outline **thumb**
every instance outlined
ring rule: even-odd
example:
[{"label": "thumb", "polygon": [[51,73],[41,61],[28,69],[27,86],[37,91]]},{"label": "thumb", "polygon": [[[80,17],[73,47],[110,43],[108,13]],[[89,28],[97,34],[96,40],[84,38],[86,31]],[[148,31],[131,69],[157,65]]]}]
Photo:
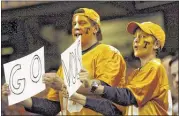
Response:
[{"label": "thumb", "polygon": [[82,67],[81,72],[87,72],[87,70],[86,69]]}]

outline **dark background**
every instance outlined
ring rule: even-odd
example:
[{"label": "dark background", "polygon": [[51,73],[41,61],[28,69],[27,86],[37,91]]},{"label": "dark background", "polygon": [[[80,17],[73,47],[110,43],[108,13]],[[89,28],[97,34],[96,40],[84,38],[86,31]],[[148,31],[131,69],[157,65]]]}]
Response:
[{"label": "dark background", "polygon": [[[71,34],[71,22],[72,12],[77,8],[82,7],[86,7],[91,8],[98,12],[101,17],[101,21],[103,22],[114,19],[119,18],[135,17],[137,15],[145,14],[145,15],[158,12],[162,12],[164,20],[164,29],[166,33],[166,43],[159,57],[162,58],[168,55],[174,55],[178,50],[178,44],[179,32],[178,34],[179,26],[179,2],[175,1],[165,1],[161,2],[153,1],[142,1],[144,2],[136,1],[113,1],[115,2],[103,1],[97,2],[91,1],[87,2],[81,1],[75,2],[66,1],[68,2],[59,1],[54,2],[49,2],[41,3],[34,5],[27,6],[21,7],[8,7],[4,5],[8,2],[2,2],[1,17],[1,51],[2,49],[1,58],[1,83],[4,83],[4,75],[3,64],[8,62],[22,57],[35,51],[45,45],[45,68],[46,72],[51,71],[57,70],[60,63],[60,54],[72,43]],[[134,58],[132,53],[132,51],[130,55],[124,55],[127,62],[132,64]],[[47,30],[53,30],[49,35],[43,36],[40,31],[45,28],[46,31],[42,33],[51,32]],[[7,49],[8,47],[12,48],[11,50]],[[5,49],[5,52],[2,51]]]}]

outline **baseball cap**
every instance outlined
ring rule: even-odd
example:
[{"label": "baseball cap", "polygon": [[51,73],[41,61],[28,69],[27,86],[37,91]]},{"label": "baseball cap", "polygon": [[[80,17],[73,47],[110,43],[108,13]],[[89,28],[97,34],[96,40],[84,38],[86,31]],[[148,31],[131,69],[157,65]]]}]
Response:
[{"label": "baseball cap", "polygon": [[135,32],[138,27],[146,33],[152,35],[160,42],[161,48],[161,50],[164,46],[165,42],[165,33],[162,28],[158,25],[154,23],[150,22],[145,22],[141,23],[135,22],[130,22],[127,27],[127,31],[131,34],[134,34]]},{"label": "baseball cap", "polygon": [[76,10],[81,10],[85,12],[82,12],[76,13],[72,16],[74,17],[76,15],[82,15],[87,17],[96,23],[99,27],[99,34],[97,34],[97,38],[99,41],[102,40],[102,36],[100,26],[101,25],[100,22],[100,17],[98,13],[92,9],[86,8],[80,8]]}]

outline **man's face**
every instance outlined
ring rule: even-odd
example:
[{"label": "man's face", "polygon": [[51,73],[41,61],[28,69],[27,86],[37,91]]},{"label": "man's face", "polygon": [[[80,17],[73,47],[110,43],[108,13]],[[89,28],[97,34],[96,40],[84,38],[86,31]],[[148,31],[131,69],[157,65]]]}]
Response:
[{"label": "man's face", "polygon": [[135,38],[133,42],[134,55],[137,57],[141,58],[146,57],[153,53],[154,51],[153,46],[154,48],[154,38],[150,35],[146,33],[140,29],[137,29],[134,36]]},{"label": "man's face", "polygon": [[174,61],[171,65],[171,72],[173,83],[174,88],[177,90],[178,93],[178,76],[179,72],[178,67],[178,60]]},{"label": "man's face", "polygon": [[85,16],[81,15],[77,15],[73,17],[72,24],[72,35],[74,40],[76,40],[80,35],[81,37],[82,46],[87,44],[91,41],[94,31],[94,26],[92,26],[91,21]]}]

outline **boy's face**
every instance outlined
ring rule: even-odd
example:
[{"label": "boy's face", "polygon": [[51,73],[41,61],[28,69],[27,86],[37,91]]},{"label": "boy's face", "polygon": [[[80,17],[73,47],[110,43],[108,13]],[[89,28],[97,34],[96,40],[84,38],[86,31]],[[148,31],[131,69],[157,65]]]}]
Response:
[{"label": "boy's face", "polygon": [[154,42],[155,42],[153,37],[151,37],[153,36],[146,33],[140,29],[137,29],[134,35],[135,38],[133,42],[134,55],[137,57],[142,58],[149,56],[149,55],[154,53],[155,52],[154,49]]},{"label": "boy's face", "polygon": [[91,23],[91,22],[86,16],[80,15],[75,15],[72,20],[72,35],[74,40],[76,40],[81,34],[81,38],[82,46],[87,44],[91,41],[94,31],[94,27]]},{"label": "boy's face", "polygon": [[174,88],[177,90],[178,93],[178,76],[179,72],[178,67],[178,60],[174,61],[171,65],[171,72],[173,83]]}]

